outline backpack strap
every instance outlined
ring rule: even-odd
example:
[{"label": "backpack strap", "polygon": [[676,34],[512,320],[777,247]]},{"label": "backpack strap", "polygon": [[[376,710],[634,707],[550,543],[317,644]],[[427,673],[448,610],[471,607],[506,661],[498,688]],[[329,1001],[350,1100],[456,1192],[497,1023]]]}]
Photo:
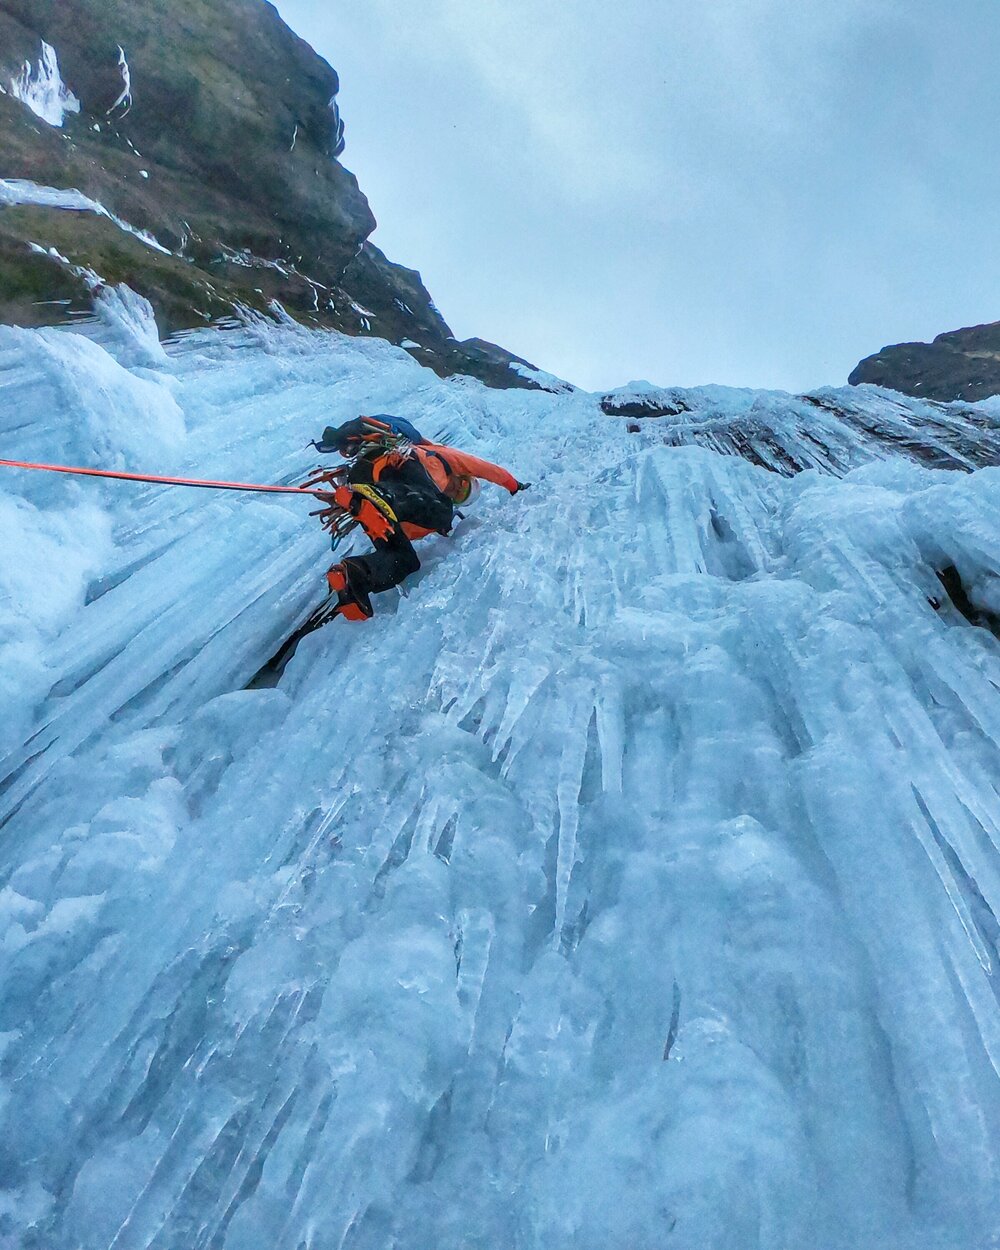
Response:
[{"label": "backpack strap", "polygon": [[441,462],[449,476],[453,476],[455,472],[451,464],[440,451],[435,449],[428,450],[426,454],[432,456]]}]

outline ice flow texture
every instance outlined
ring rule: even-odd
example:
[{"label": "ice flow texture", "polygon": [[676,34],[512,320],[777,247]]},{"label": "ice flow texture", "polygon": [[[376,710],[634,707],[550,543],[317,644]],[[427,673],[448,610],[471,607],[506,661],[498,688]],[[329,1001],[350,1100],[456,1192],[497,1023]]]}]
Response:
[{"label": "ice flow texture", "polygon": [[359,411],[399,411],[428,435],[489,455],[538,484],[518,499],[488,493],[452,540],[430,539],[408,600],[383,595],[370,625],[333,627],[305,640],[276,690],[242,689],[291,623],[315,601],[328,552],[303,503],[10,473],[0,480],[0,674],[5,784],[0,810],[0,1244],[63,1250],[458,1247],[849,1250],[986,1247],[999,1224],[1000,645],[954,610],[934,572],[951,565],[983,613],[1000,610],[999,469],[961,472],[997,448],[998,407],[940,408],[866,389],[802,398],[711,389],[682,394],[687,412],[629,430],[588,395],[490,391],[467,380],[441,381],[386,343],[263,326],[195,334],[162,351],[139,301],[108,293],[92,335],[0,329],[0,418],[5,456],[280,482],[310,467],[306,439]]}]

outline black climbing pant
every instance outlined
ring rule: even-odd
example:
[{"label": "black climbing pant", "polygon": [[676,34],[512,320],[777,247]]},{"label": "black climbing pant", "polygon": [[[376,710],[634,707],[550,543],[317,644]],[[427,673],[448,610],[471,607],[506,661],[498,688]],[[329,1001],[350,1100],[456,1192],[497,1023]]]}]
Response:
[{"label": "black climbing pant", "polygon": [[397,519],[387,537],[379,538],[369,534],[375,550],[364,556],[350,556],[342,562],[348,566],[353,584],[370,595],[381,592],[397,585],[420,568],[420,562],[410,539],[403,530],[404,523],[447,535],[453,522],[454,506],[429,480],[414,482],[398,480],[381,480],[375,488],[392,509]]},{"label": "black climbing pant", "polygon": [[342,562],[349,567],[351,582],[369,594],[378,593],[397,585],[420,568],[420,562],[412,543],[397,525],[387,539],[373,540],[374,549],[369,555],[348,557]]}]

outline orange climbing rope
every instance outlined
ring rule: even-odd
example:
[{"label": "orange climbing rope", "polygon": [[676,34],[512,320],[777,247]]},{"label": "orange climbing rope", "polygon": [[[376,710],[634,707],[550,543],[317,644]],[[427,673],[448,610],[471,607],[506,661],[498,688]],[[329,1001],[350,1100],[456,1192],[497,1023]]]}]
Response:
[{"label": "orange climbing rope", "polygon": [[311,480],[304,486],[287,486],[217,481],[115,471],[72,466],[46,464],[0,459],[0,466],[47,471],[75,475],[106,478],[166,485],[267,493],[292,493],[326,499],[330,496],[330,491],[317,489]]}]

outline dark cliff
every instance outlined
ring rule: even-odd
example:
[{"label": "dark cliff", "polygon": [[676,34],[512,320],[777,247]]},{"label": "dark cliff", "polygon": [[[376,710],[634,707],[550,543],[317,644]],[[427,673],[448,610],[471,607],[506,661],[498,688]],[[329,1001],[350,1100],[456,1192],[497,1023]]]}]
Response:
[{"label": "dark cliff", "polygon": [[[465,372],[497,386],[533,386],[504,353],[457,342],[415,272],[394,265],[367,241],[376,221],[356,179],[339,161],[344,131],[336,104],[337,73],[283,23],[275,8],[263,0],[0,0],[0,177],[79,191],[163,246],[160,252],[119,227],[111,217],[28,204],[0,206],[0,318],[20,324],[37,324],[84,311],[89,304],[88,270],[109,282],[125,281],[151,300],[163,333],[211,321],[243,306],[265,312],[276,299],[298,321],[406,343],[416,358],[442,375]],[[60,128],[24,101],[26,81],[40,98],[46,86],[43,42],[54,49],[62,81],[73,98]]]},{"label": "dark cliff", "polygon": [[889,388],[908,395],[944,402],[960,400],[977,401],[1000,393],[1000,323],[992,323],[941,334],[930,343],[915,342],[889,346],[862,361],[850,375],[849,382],[854,385],[869,383]]}]

